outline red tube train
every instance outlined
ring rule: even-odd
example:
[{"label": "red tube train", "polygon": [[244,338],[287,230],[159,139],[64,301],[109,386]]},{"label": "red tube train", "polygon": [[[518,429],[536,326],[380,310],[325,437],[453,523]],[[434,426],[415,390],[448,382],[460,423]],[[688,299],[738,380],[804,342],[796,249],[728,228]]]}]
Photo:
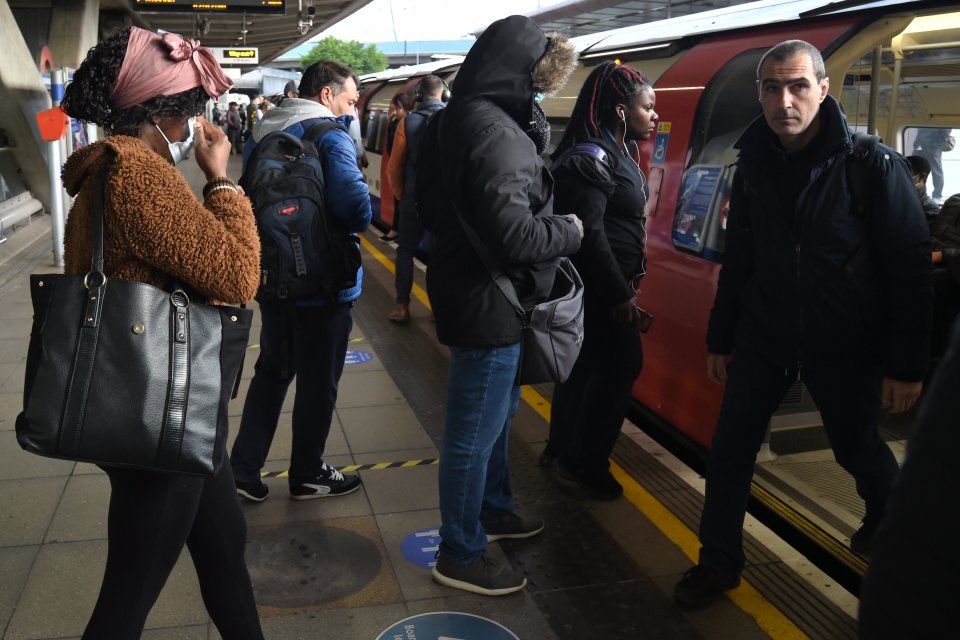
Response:
[{"label": "red tube train", "polygon": [[[705,334],[723,253],[727,197],[737,155],[731,145],[760,110],[755,72],[762,53],[783,40],[800,38],[823,51],[832,93],[841,103],[853,128],[879,133],[886,143],[908,156],[922,128],[960,128],[960,2],[914,1],[830,2],[823,0],[767,0],[575,38],[582,63],[562,93],[544,101],[543,106],[554,128],[553,141],[559,140],[581,85],[596,63],[615,59],[639,69],[654,82],[661,121],[657,135],[636,151],[651,190],[647,211],[647,274],[638,293],[638,303],[658,318],[644,340],[645,366],[632,391],[636,401],[701,453],[709,447],[723,391],[707,380]],[[778,496],[805,520],[843,546],[842,540],[854,530],[863,512],[851,480],[833,461],[814,407],[798,384],[772,422],[771,447],[758,462],[757,484],[768,494]],[[393,201],[382,167],[387,104],[398,90],[411,92],[423,74],[440,74],[456,94],[456,73],[462,57],[363,77],[361,104],[370,166],[364,171],[382,224],[392,223]],[[943,153],[944,195],[960,192],[960,149]],[[908,425],[892,420],[881,429],[899,455]],[[848,556],[845,562],[862,572],[862,562]]]}]

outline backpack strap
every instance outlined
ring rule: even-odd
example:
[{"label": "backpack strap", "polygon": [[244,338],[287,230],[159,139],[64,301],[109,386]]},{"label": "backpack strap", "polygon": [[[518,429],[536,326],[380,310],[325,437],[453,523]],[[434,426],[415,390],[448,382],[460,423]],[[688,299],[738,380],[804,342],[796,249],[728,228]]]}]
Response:
[{"label": "backpack strap", "polygon": [[571,155],[576,154],[592,157],[609,166],[608,156],[606,150],[596,143],[588,142],[582,142],[575,145],[571,151]]},{"label": "backpack strap", "polygon": [[326,134],[335,129],[340,129],[349,134],[346,128],[334,120],[323,118],[315,119],[314,124],[304,128],[304,133],[301,139],[310,141],[316,144]]},{"label": "backpack strap", "polygon": [[880,141],[880,136],[857,132],[852,133],[853,150],[846,162],[847,181],[852,195],[854,204],[859,215],[864,215],[868,204],[871,200],[870,193],[870,177],[869,173],[870,163]]}]

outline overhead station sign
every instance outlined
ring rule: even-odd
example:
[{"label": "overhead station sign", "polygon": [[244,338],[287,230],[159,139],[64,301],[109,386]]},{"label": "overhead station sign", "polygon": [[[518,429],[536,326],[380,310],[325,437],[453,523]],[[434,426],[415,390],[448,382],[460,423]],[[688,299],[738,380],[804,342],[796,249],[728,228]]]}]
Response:
[{"label": "overhead station sign", "polygon": [[286,0],[231,0],[203,2],[196,0],[131,0],[131,5],[134,10],[149,12],[160,11],[185,12],[247,13],[261,13],[286,14]]},{"label": "overhead station sign", "polygon": [[249,64],[254,65],[259,64],[258,51],[258,47],[235,47],[231,48],[225,47],[210,47],[210,50],[221,65],[226,65]]}]

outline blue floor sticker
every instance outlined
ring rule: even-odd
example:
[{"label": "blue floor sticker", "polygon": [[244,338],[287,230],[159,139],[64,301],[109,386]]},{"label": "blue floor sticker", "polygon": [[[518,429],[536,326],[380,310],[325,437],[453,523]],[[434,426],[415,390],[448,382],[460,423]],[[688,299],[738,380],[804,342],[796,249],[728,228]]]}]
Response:
[{"label": "blue floor sticker", "polygon": [[518,636],[496,622],[479,616],[457,612],[433,612],[410,617],[395,624],[382,632],[375,640],[519,640]]},{"label": "blue floor sticker", "polygon": [[441,540],[438,529],[425,529],[413,533],[406,537],[401,545],[402,555],[411,563],[424,568],[431,568],[437,563],[435,558]]},{"label": "blue floor sticker", "polygon": [[349,350],[346,352],[345,363],[347,365],[353,365],[366,363],[374,358],[373,354],[364,351],[354,350]]}]

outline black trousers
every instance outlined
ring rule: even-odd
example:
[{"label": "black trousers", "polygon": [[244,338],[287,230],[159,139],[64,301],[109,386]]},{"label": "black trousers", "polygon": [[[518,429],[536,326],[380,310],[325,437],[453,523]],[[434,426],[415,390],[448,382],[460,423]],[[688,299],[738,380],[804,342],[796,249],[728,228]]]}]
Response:
[{"label": "black trousers", "polygon": [[258,479],[272,443],[285,397],[291,381],[296,377],[296,392],[292,417],[293,440],[289,478],[290,484],[299,484],[315,478],[321,472],[326,441],[329,433],[352,324],[352,307],[348,303],[321,307],[296,307],[291,303],[260,303],[261,322],[260,353],[246,397],[239,431],[231,453],[231,463],[236,480],[248,483]]},{"label": "black trousers", "polygon": [[[796,378],[797,370],[785,370],[753,354],[736,353],[728,368],[728,381],[707,467],[705,502],[700,527],[700,563],[733,574],[739,574],[745,562],[742,546],[742,532],[756,456],[764,438],[771,416]],[[837,462],[854,477],[858,493],[866,502],[866,520],[879,521],[882,517],[899,467],[890,449],[880,437],[877,428],[881,399],[882,376],[876,368],[844,362],[833,362],[822,366],[804,365],[802,378],[816,403]]]},{"label": "black trousers", "polygon": [[643,360],[642,344],[638,332],[615,321],[609,306],[595,304],[589,297],[586,301],[584,325],[584,343],[579,357],[568,380],[555,386],[552,402],[550,432],[547,451],[590,473],[604,473],[610,468],[608,460],[622,427],[631,390],[642,368]]},{"label": "black trousers", "polygon": [[398,234],[398,246],[396,258],[396,272],[395,276],[396,300],[397,304],[409,304],[414,277],[414,258],[425,232],[418,217],[415,203],[401,200],[399,212],[396,219],[402,221]]},{"label": "black trousers", "polygon": [[140,638],[148,615],[186,543],[196,569],[204,603],[209,614],[224,640],[263,640],[251,584],[245,563],[246,524],[238,500],[230,467],[225,460],[218,473],[209,478],[108,467],[102,467],[109,477],[112,489],[108,519],[108,553],[105,574],[95,609],[83,635],[83,640],[136,640]]}]

